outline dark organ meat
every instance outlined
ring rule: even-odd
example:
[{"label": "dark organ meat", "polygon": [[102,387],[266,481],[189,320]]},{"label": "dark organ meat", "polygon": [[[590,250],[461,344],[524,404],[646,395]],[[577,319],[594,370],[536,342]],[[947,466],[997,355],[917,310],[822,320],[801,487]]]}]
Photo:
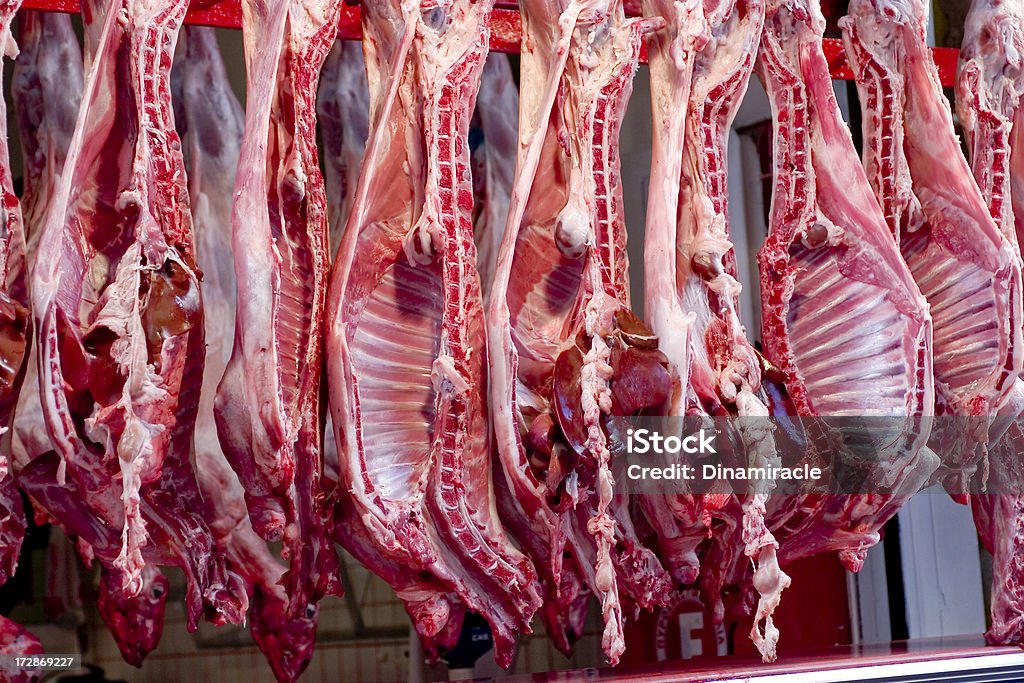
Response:
[{"label": "dark organ meat", "polygon": [[543,615],[557,645],[566,646],[578,632],[579,605],[588,589],[600,599],[605,626],[601,645],[612,664],[624,652],[623,621],[630,609],[649,608],[666,598],[671,581],[655,555],[639,541],[625,497],[616,494],[609,465],[619,444],[611,438],[616,416],[663,404],[672,389],[666,361],[652,333],[630,311],[617,137],[639,55],[641,36],[659,22],[625,18],[620,3],[612,3],[605,11],[573,2],[557,7],[552,3],[524,2],[519,155],[505,234],[499,252],[489,308],[488,335],[491,371],[491,408],[504,480],[497,489],[503,518],[538,567],[546,595]]},{"label": "dark organ meat", "polygon": [[[201,514],[201,499],[189,456],[203,364],[202,309],[179,141],[172,124],[169,73],[176,35],[186,8],[182,1],[154,11],[130,1],[109,7],[105,15],[92,5],[91,17],[103,24],[64,170],[47,209],[32,277],[32,302],[39,342],[39,383],[46,425],[60,464],[49,459],[38,468],[66,493],[77,505],[66,510],[46,506],[65,525],[88,523],[117,531],[116,551],[100,558],[106,570],[117,574],[127,597],[140,594],[146,561],[180,566],[187,576],[188,625],[194,629],[202,612],[215,622],[240,622],[243,616],[236,576],[226,571]],[[110,164],[110,156],[125,158],[124,164]],[[152,68],[153,55],[159,57],[159,68]]]},{"label": "dark organ meat", "polygon": [[[932,370],[932,324],[925,302],[893,240],[858,159],[835,98],[822,48],[823,18],[815,2],[768,2],[757,72],[766,87],[774,115],[774,177],[769,236],[758,253],[762,298],[762,334],[766,356],[781,371],[792,408],[800,415],[910,417],[931,413],[934,397]],[[928,437],[928,421],[891,420],[892,429],[875,443],[879,457],[866,474],[895,494],[881,508],[874,497],[861,495],[792,495],[769,501],[768,525],[780,544],[779,557],[783,563],[815,553],[837,551],[849,570],[859,570],[868,548],[878,541],[878,528],[901,501],[921,487],[938,465],[936,457],[924,447]],[[840,438],[810,445],[808,458],[851,458]]]},{"label": "dark organ meat", "polygon": [[[974,1],[967,16],[956,93],[957,112],[966,137],[973,171],[991,215],[1019,252],[1024,216],[1024,80],[1021,69],[1024,52],[1024,3],[1006,0],[1002,2]],[[992,644],[1018,644],[1024,641],[1024,604],[1019,587],[1024,579],[1024,493],[1020,481],[1020,454],[1024,448],[1024,436],[1016,419],[1002,436],[993,439],[990,488],[996,495],[971,495],[972,510],[982,542],[993,555],[993,573],[990,603],[991,622],[985,638]],[[1019,378],[1003,413],[1019,418],[1024,411],[1022,382]]]},{"label": "dark organ meat", "polygon": [[341,593],[335,550],[328,531],[329,510],[323,488],[321,379],[323,314],[329,266],[328,225],[325,191],[317,156],[315,130],[315,83],[335,37],[341,3],[328,0],[305,4],[296,0],[253,0],[242,3],[248,92],[245,126],[232,209],[234,264],[238,290],[234,348],[216,396],[216,415],[221,444],[243,487],[253,529],[264,539],[283,542],[283,554],[290,567],[282,580],[289,598],[288,616],[313,619],[322,596]]},{"label": "dark organ meat", "polygon": [[[992,218],[955,135],[952,118],[926,44],[927,5],[923,1],[855,0],[842,24],[848,52],[856,67],[863,112],[865,147],[864,158],[870,181],[906,262],[928,302],[933,322],[933,352],[938,414],[990,417],[1002,407],[1020,372],[1022,360],[1020,259],[1012,227],[1004,235]],[[951,428],[935,430],[948,490],[961,496],[984,452],[989,420],[975,420],[960,432],[981,431],[977,448],[963,447],[964,453],[950,452]]]},{"label": "dark organ meat", "polygon": [[497,661],[509,665],[516,634],[529,631],[529,623],[540,602],[532,566],[508,541],[494,508],[487,418],[483,312],[472,227],[473,204],[468,131],[486,53],[490,2],[461,0],[422,8],[395,1],[363,6],[364,43],[370,86],[370,135],[353,205],[332,276],[327,332],[332,420],[338,442],[341,507],[346,521],[337,539],[361,561],[388,581],[403,599],[419,633],[431,644],[454,644],[465,608],[488,619],[495,637]]}]

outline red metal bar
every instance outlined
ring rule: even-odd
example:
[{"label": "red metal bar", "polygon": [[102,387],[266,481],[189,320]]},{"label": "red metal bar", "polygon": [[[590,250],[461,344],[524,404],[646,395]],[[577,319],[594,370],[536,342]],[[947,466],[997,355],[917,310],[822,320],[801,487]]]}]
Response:
[{"label": "red metal bar", "polygon": [[[839,80],[853,80],[854,76],[847,59],[842,40],[825,38],[824,43],[824,50],[832,78]],[[959,51],[954,48],[932,47],[932,56],[937,66],[941,83],[945,87],[954,87],[958,61]]]},{"label": "red metal bar", "polygon": [[[240,0],[194,0],[186,18],[186,23],[226,28],[240,28],[242,18]],[[519,51],[521,28],[520,16],[517,10],[507,8],[514,3],[498,0],[499,7],[492,12],[490,43],[491,50],[513,54]],[[835,39],[824,39],[825,52],[833,79],[852,80],[853,74],[848,65],[842,42]],[[958,59],[958,50],[951,48],[931,48],[943,87],[953,87]],[[343,8],[338,37],[356,40],[361,38],[359,7],[346,4]],[[79,11],[79,0],[23,0],[23,7],[29,9],[75,13]],[[641,57],[645,62],[646,58],[642,53]]]}]

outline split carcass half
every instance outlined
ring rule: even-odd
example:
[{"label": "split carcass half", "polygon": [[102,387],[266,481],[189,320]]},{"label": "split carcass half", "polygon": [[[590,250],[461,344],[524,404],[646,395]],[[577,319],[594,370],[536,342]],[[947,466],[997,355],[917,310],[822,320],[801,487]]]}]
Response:
[{"label": "split carcass half", "polygon": [[[26,258],[30,271],[33,265],[47,209],[58,186],[80,105],[83,86],[82,52],[69,14],[27,11],[20,14],[19,37],[21,51],[15,63],[11,88],[22,153],[24,186],[22,199],[27,243]],[[14,419],[12,450],[16,470],[30,459],[52,448],[46,429],[39,394],[36,345],[30,345],[24,383],[20,392]]]},{"label": "split carcass half", "polygon": [[[933,362],[936,384],[936,414],[966,416],[972,423],[935,429],[933,444],[939,454],[948,491],[961,497],[984,453],[990,417],[1000,410],[1019,375],[1022,362],[1020,261],[1012,228],[1005,236],[993,220],[961,149],[926,40],[928,5],[922,0],[854,0],[842,24],[844,40],[855,68],[863,113],[864,161],[870,181],[907,264],[929,304],[933,325]],[[957,442],[968,436],[979,445],[963,447]]]},{"label": "split carcass half", "polygon": [[[874,435],[877,458],[865,473],[877,487],[900,497],[917,491],[937,466],[936,458],[925,447],[931,424],[919,418],[934,405],[931,324],[927,305],[892,239],[838,108],[822,46],[824,20],[815,0],[769,1],[757,68],[774,110],[774,177],[769,236],[758,253],[762,296],[762,334],[766,357],[781,370],[792,407],[799,416],[876,416],[887,419],[885,433]],[[877,510],[870,495],[814,495],[779,496],[769,503],[769,525],[780,544],[779,557],[783,563],[811,554],[837,550],[848,569],[859,570],[868,547],[878,542]],[[833,438],[824,443],[810,439],[809,456],[835,457],[834,462],[851,462],[846,443]]]},{"label": "split carcass half", "polygon": [[1019,248],[1024,232],[1024,106],[1024,5],[1018,0],[986,1],[976,0],[966,18],[956,90],[957,113],[964,132],[975,177],[997,223]]},{"label": "split carcass half", "polygon": [[[761,360],[748,340],[739,316],[740,285],[735,276],[735,258],[728,228],[726,144],[730,128],[752,72],[765,17],[761,1],[703,4],[650,0],[646,11],[666,17],[668,26],[649,41],[655,137],[648,207],[646,290],[648,314],[664,350],[690,392],[675,396],[669,414],[681,416],[693,411],[764,420],[770,414],[761,386]],[[743,495],[742,520],[715,526],[720,533],[714,542],[735,547],[742,543],[743,553],[757,564],[753,581],[761,595],[751,636],[766,662],[774,660],[778,633],[771,616],[790,580],[779,568],[776,552],[778,545],[765,523],[765,503],[772,487],[770,481]],[[645,496],[642,502],[677,578],[686,583],[694,582],[697,568],[696,545],[703,539],[705,518],[736,514],[734,501],[680,494],[673,502],[659,502],[659,497]],[[770,427],[740,420],[738,435],[752,467],[781,465]],[[705,585],[718,586],[725,580],[726,566],[707,566]],[[742,537],[721,537],[723,531],[742,528]]]},{"label": "split carcass half", "polygon": [[[24,205],[28,248],[27,259],[30,268],[34,259],[47,209],[59,186],[59,180],[74,129],[83,86],[82,53],[69,15],[49,12],[26,12],[21,15],[20,32],[21,52],[15,66],[12,91],[25,171]],[[147,565],[142,572],[142,588],[137,596],[129,596],[124,593],[119,573],[102,570],[97,591],[97,609],[126,661],[138,667],[159,642],[162,632],[168,585],[165,577],[154,565]],[[12,449],[15,473],[20,473],[31,460],[53,448],[46,431],[40,400],[37,367],[37,348],[33,345],[15,417]],[[49,553],[58,553],[62,557],[63,584],[71,601],[76,601],[80,564],[63,533],[53,531]],[[91,563],[94,550],[85,540],[75,538],[84,562]],[[37,500],[38,513],[63,526],[55,511],[44,510]],[[35,484],[30,476],[20,481],[24,489],[31,491]]]},{"label": "split carcass half", "polygon": [[323,147],[324,177],[330,226],[329,235],[332,252],[336,251],[341,241],[341,234],[350,212],[369,128],[369,97],[365,65],[360,42],[337,40],[323,66],[317,94],[317,116]]},{"label": "split carcass half", "polygon": [[[6,107],[0,96],[0,200],[3,210],[0,219],[0,584],[4,583],[15,571],[26,527],[26,521],[21,499],[14,482],[11,459],[12,420],[20,388],[25,375],[24,367],[31,335],[24,226],[20,203],[14,191],[7,140]],[[15,57],[18,50],[12,32],[12,23],[21,3],[17,0],[6,0],[0,4],[0,57]]]},{"label": "split carcass half", "polygon": [[[566,532],[548,492],[544,474],[547,464],[542,456],[536,473],[531,462],[530,429],[524,435],[522,427],[547,410],[551,392],[541,403],[533,390],[519,381],[521,333],[513,337],[515,328],[523,327],[517,314],[514,328],[509,299],[513,262],[519,267],[529,257],[516,256],[522,224],[531,232],[525,214],[536,178],[541,178],[551,202],[536,196],[530,212],[544,211],[550,218],[566,202],[564,159],[547,127],[555,109],[575,24],[588,8],[587,2],[536,2],[525,0],[521,4],[523,32],[521,52],[518,144],[515,175],[506,223],[495,266],[487,318],[490,409],[500,467],[496,476],[496,491],[501,518],[533,560],[545,590],[541,614],[554,645],[568,655],[573,642],[582,635],[588,597],[587,574],[593,572],[572,558],[567,566],[563,565]],[[564,262],[558,252],[539,250],[549,256],[539,274],[559,295],[549,303],[539,297],[538,315],[522,317],[523,322],[535,317],[558,329],[579,274],[578,264]],[[554,417],[549,414],[538,425],[540,452],[548,450],[546,433],[554,427]],[[552,350],[545,354],[546,373],[550,374],[554,358]],[[553,240],[549,224],[547,242]]]},{"label": "split carcass half", "polygon": [[[64,170],[47,209],[32,276],[32,301],[38,338],[40,392],[47,430],[61,462],[50,475],[71,488],[97,522],[122,534],[119,551],[104,567],[118,574],[128,597],[139,593],[145,559],[180,566],[187,575],[189,627],[194,628],[204,608],[212,621],[239,623],[243,617],[236,576],[226,571],[201,514],[201,498],[189,457],[203,363],[202,307],[179,140],[172,123],[169,75],[176,35],[186,9],[185,1],[153,9],[139,0],[125,0],[103,12],[93,6],[90,16],[103,23]],[[49,508],[53,516],[68,524],[63,512]]]},{"label": "split carcass half", "polygon": [[[651,34],[647,40],[650,69],[653,124],[651,177],[649,189],[645,245],[645,314],[677,379],[666,412],[674,416],[685,415],[690,394],[690,374],[692,366],[692,339],[696,313],[684,310],[677,289],[679,252],[677,238],[684,141],[687,124],[686,112],[693,82],[694,55],[708,39],[708,26],[700,3],[649,1],[644,9],[650,14],[663,17],[667,22],[664,28]],[[706,537],[701,496],[681,495],[675,498],[648,495],[639,502],[656,534],[658,544],[667,566],[678,584],[691,584],[696,580],[700,566],[696,548]]]},{"label": "split carcass half", "polygon": [[242,110],[231,89],[212,28],[186,28],[174,67],[176,125],[181,135],[195,226],[197,261],[204,273],[202,291],[206,308],[206,369],[195,434],[195,460],[210,530],[230,569],[243,578],[250,603],[251,634],[280,682],[294,682],[312,659],[318,613],[316,606],[292,619],[288,617],[288,597],[281,579],[286,569],[251,527],[242,486],[220,447],[214,413],[214,392],[230,357],[236,295],[235,276],[231,256],[232,231],[231,214],[235,173],[242,145],[244,121]]},{"label": "split carcass half", "polygon": [[[957,112],[967,141],[973,172],[993,218],[1019,251],[1024,215],[1024,72],[1024,2],[1005,0],[999,2],[976,0],[967,14],[956,93]],[[1024,642],[1024,600],[1019,589],[1024,577],[1024,491],[1020,479],[1020,453],[1024,451],[1024,435],[1015,419],[1001,437],[993,435],[991,478],[987,485],[992,494],[971,495],[972,510],[980,537],[993,556],[993,574],[990,604],[991,622],[985,638],[992,644],[1008,644]],[[1019,379],[1003,412],[1017,419],[1024,411],[1024,383]]]},{"label": "split carcass half", "polygon": [[545,585],[544,617],[556,645],[566,650],[579,628],[578,617],[588,589],[600,597],[605,624],[602,645],[610,661],[616,662],[623,651],[622,624],[626,607],[651,607],[668,596],[670,577],[637,536],[625,497],[616,494],[610,468],[614,448],[615,417],[663,404],[671,389],[667,363],[652,332],[630,312],[618,146],[619,130],[635,72],[642,36],[659,22],[625,19],[621,4],[524,2],[519,148],[507,225],[498,256],[489,309],[488,336],[491,365],[491,407],[503,477],[499,490],[499,505],[506,523],[531,555]]},{"label": "split carcass half", "polygon": [[486,55],[491,2],[460,0],[448,4],[383,2],[363,6],[364,42],[371,102],[370,135],[354,202],[332,277],[327,334],[332,419],[339,448],[339,542],[398,591],[423,639],[446,645],[458,636],[461,610],[467,607],[488,619],[495,637],[497,661],[510,664],[516,634],[529,631],[529,623],[540,602],[533,567],[507,538],[495,511],[486,407],[484,320],[472,227],[473,202],[468,129]]},{"label": "split carcass half", "polygon": [[337,558],[329,531],[329,509],[323,487],[321,379],[323,314],[330,260],[325,190],[316,150],[315,93],[318,73],[335,39],[342,2],[323,0],[307,4],[296,0],[253,0],[242,3],[248,94],[244,135],[235,187],[232,220],[235,276],[238,290],[234,349],[217,393],[215,410],[222,449],[242,483],[253,528],[263,539],[284,541],[282,553],[290,567],[284,578],[291,618],[309,617],[323,596],[342,592],[337,576]]}]

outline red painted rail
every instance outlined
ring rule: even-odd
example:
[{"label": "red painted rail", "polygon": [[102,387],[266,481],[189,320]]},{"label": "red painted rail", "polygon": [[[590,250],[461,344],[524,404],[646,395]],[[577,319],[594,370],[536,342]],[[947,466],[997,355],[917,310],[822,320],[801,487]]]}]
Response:
[{"label": "red painted rail", "polygon": [[[240,28],[242,19],[240,0],[194,0],[186,18],[187,23],[225,28]],[[509,8],[510,2],[498,2],[499,7],[492,13],[490,44],[492,50],[510,53],[519,52],[521,28],[519,12]],[[833,79],[851,80],[853,75],[849,67],[841,41],[834,39],[825,39],[825,52]],[[953,85],[957,68],[958,50],[950,48],[933,48],[933,57],[938,68],[941,82],[946,88]],[[346,39],[361,39],[359,7],[344,4],[339,30],[339,37]],[[23,7],[29,9],[75,13],[79,11],[79,0],[23,0]]]}]

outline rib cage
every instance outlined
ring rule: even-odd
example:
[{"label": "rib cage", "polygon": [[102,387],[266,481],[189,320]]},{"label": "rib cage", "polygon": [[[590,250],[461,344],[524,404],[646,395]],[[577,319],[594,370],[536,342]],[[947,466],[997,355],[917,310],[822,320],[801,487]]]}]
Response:
[{"label": "rib cage", "polygon": [[848,287],[836,263],[843,255],[825,249],[804,253],[794,259],[793,267],[796,272],[793,294],[788,306],[787,321],[793,354],[799,361],[799,373],[809,395],[813,396],[813,414],[830,416],[857,415],[905,415],[907,410],[905,371],[907,361],[903,340],[910,331],[908,322],[888,299],[886,289],[862,284],[855,288]]},{"label": "rib cage", "polygon": [[435,397],[431,379],[431,365],[437,356],[443,303],[439,273],[399,262],[382,277],[361,314],[362,321],[351,344],[356,381],[354,388],[359,406],[360,440],[377,448],[387,449],[394,454],[392,458],[375,460],[369,467],[367,473],[377,490],[387,497],[404,498],[415,492],[408,489],[410,482],[419,481],[427,464],[426,445],[432,441]]}]

